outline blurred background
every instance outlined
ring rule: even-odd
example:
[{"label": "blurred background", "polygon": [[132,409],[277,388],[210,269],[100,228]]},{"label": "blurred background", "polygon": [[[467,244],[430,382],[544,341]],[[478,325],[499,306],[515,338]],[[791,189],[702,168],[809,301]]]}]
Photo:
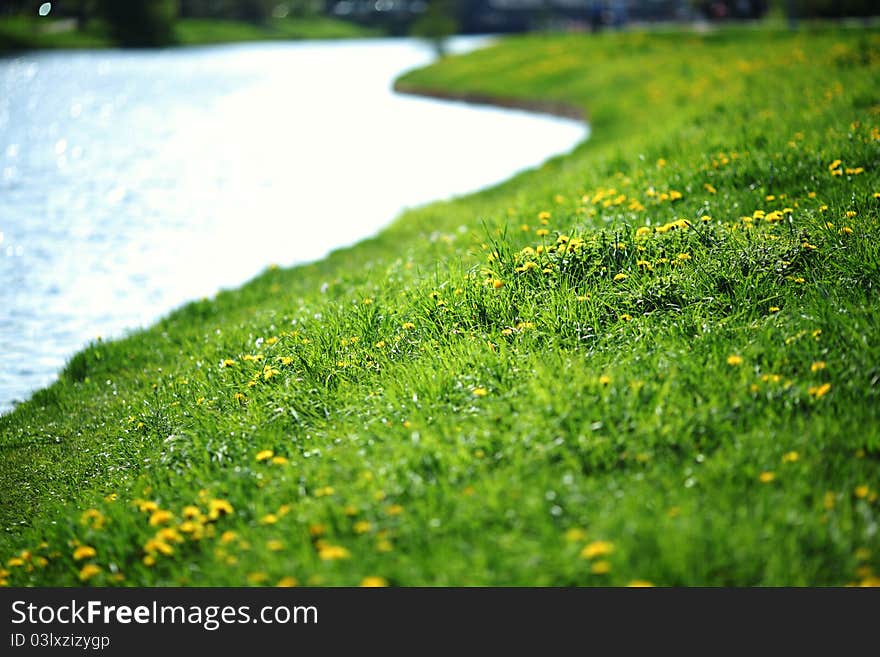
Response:
[{"label": "blurred background", "polygon": [[507,33],[540,30],[592,31],[677,22],[712,22],[778,20],[866,18],[880,11],[878,0],[284,0],[58,0],[50,3],[33,0],[1,0],[0,5],[0,48],[10,49],[38,46],[105,45],[109,42],[125,46],[158,46],[174,44],[319,36],[347,36],[346,25],[367,29],[363,34],[398,36],[409,35],[437,38],[453,34]]}]

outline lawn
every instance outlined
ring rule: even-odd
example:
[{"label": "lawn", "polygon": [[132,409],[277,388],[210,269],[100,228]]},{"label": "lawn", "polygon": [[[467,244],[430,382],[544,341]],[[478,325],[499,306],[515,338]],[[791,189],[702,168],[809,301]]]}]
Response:
[{"label": "lawn", "polygon": [[798,32],[748,28],[696,33],[523,36],[404,76],[400,88],[554,102],[582,109],[591,123],[592,137],[574,151],[485,192],[408,211],[377,237],[313,263],[289,269],[272,267],[242,288],[192,303],[149,329],[117,341],[95,343],[72,359],[58,382],[0,419],[1,581],[13,585],[765,585],[878,584],[880,549],[880,31],[806,26]]}]

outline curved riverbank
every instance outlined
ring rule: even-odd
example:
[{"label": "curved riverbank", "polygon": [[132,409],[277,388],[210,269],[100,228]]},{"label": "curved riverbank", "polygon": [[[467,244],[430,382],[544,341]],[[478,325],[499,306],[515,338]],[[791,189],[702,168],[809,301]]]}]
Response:
[{"label": "curved riverbank", "polygon": [[377,236],[305,266],[271,269],[241,288],[188,306],[125,340],[94,344],[71,360],[60,381],[0,420],[0,476],[7,584],[249,585],[265,584],[356,585],[368,577],[393,585],[828,585],[876,583],[880,538],[873,529],[880,520],[880,390],[877,386],[880,269],[880,136],[873,83],[880,63],[877,31],[800,33],[725,30],[710,34],[522,37],[403,76],[403,84],[458,93],[554,100],[590,108],[591,139],[573,152],[475,195],[410,210]]}]

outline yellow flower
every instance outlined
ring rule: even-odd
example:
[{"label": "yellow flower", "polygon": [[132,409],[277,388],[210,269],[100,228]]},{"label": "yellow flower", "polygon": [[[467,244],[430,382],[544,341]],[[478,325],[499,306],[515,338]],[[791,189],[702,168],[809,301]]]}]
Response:
[{"label": "yellow flower", "polygon": [[151,514],[149,522],[150,526],[157,526],[163,524],[172,520],[174,515],[169,511],[160,509],[155,511]]},{"label": "yellow flower", "polygon": [[867,485],[859,485],[854,490],[854,495],[858,498],[862,499],[867,497],[871,491]]},{"label": "yellow flower", "polygon": [[227,544],[233,541],[237,538],[237,533],[231,530],[227,530],[221,534],[220,541],[223,544]]},{"label": "yellow flower", "polygon": [[477,387],[472,390],[472,393],[474,396],[481,397],[488,395],[488,390],[484,387]]},{"label": "yellow flower", "polygon": [[728,365],[733,366],[740,366],[743,362],[743,358],[738,355],[730,355],[727,359]]},{"label": "yellow flower", "polygon": [[691,256],[687,253],[681,253],[677,255],[677,259],[682,261],[686,261],[691,259]]},{"label": "yellow flower", "polygon": [[254,584],[260,584],[266,581],[268,577],[265,573],[261,572],[252,572],[247,575],[247,579],[249,583]]},{"label": "yellow flower", "polygon": [[76,548],[73,553],[73,559],[78,561],[80,560],[92,558],[98,555],[94,547],[83,545]]},{"label": "yellow flower", "polygon": [[101,572],[101,568],[94,564],[87,564],[79,571],[79,578],[81,582],[86,582]]},{"label": "yellow flower", "polygon": [[278,518],[274,513],[270,513],[265,515],[260,519],[260,523],[266,525],[274,524],[278,522]]},{"label": "yellow flower", "polygon": [[213,499],[209,501],[209,518],[215,520],[224,515],[229,515],[233,513],[233,507],[228,501],[219,499]]},{"label": "yellow flower", "polygon": [[275,539],[269,539],[266,544],[267,549],[274,552],[280,551],[284,549],[284,545],[282,541]]},{"label": "yellow flower", "polygon": [[565,533],[565,540],[568,542],[580,542],[585,540],[587,534],[585,530],[581,528],[574,527],[569,529]]},{"label": "yellow flower", "polygon": [[609,385],[612,381],[612,379],[607,375],[602,374],[599,378],[599,383],[604,386],[605,386]]},{"label": "yellow flower", "polygon": [[649,588],[655,586],[652,582],[645,580],[633,580],[627,584],[628,587],[637,588]]},{"label": "yellow flower", "polygon": [[349,558],[351,556],[349,551],[345,547],[324,544],[319,549],[319,558],[325,561],[345,559]]},{"label": "yellow flower", "polygon": [[391,552],[393,549],[393,544],[388,540],[383,538],[378,540],[376,544],[376,551],[381,552]]},{"label": "yellow flower", "polygon": [[411,330],[415,328],[415,324],[411,322],[406,322],[402,324],[402,328],[406,330]]},{"label": "yellow flower", "polygon": [[361,582],[360,587],[388,587],[388,582],[384,578],[376,576],[369,576],[364,578]]},{"label": "yellow flower", "polygon": [[780,307],[776,306],[772,306],[768,309],[770,313],[778,313],[781,309]]},{"label": "yellow flower", "polygon": [[609,555],[615,550],[612,542],[600,540],[587,544],[582,550],[580,554],[581,558],[590,559]]},{"label": "yellow flower", "polygon": [[370,305],[373,303],[373,299],[368,297],[366,298],[364,298],[362,302],[364,306],[365,305]]},{"label": "yellow flower", "polygon": [[230,367],[235,365],[236,361],[232,359],[224,359],[222,362],[222,366],[225,367]]},{"label": "yellow flower", "polygon": [[191,505],[186,505],[182,510],[182,516],[187,519],[197,518],[201,516],[201,512],[198,506]]},{"label": "yellow flower", "polygon": [[796,451],[790,451],[783,455],[782,460],[785,463],[793,463],[798,461],[800,457],[799,453]]},{"label": "yellow flower", "polygon": [[272,458],[272,464],[277,465],[285,465],[288,463],[288,459],[286,457],[282,456],[276,456]]},{"label": "yellow flower", "polygon": [[146,513],[150,513],[158,509],[158,504],[152,501],[134,500],[141,512]]},{"label": "yellow flower", "polygon": [[775,480],[775,473],[771,471],[764,471],[759,476],[759,481],[762,483],[769,483]]},{"label": "yellow flower", "polygon": [[298,584],[298,580],[293,577],[287,576],[282,578],[277,582],[276,587],[287,588],[292,587],[296,587]]},{"label": "yellow flower", "polygon": [[537,236],[542,237],[546,236],[549,234],[549,230],[543,228],[535,231]]},{"label": "yellow flower", "polygon": [[317,497],[331,496],[335,494],[335,489],[331,486],[323,486],[325,487],[320,487],[316,489],[314,494],[316,498]]},{"label": "yellow flower", "polygon": [[816,372],[822,370],[826,368],[826,363],[823,361],[817,361],[812,363],[810,368],[811,372],[815,373]]},{"label": "yellow flower", "polygon": [[356,534],[363,534],[368,532],[372,530],[373,524],[368,521],[362,520],[355,523],[353,529]]},{"label": "yellow flower", "polygon": [[494,279],[492,282],[492,287],[495,289],[499,289],[503,287],[504,286],[504,282],[502,280],[498,279]]},{"label": "yellow flower", "polygon": [[611,571],[611,566],[609,562],[605,560],[601,560],[593,563],[591,567],[591,572],[594,574],[606,574]]},{"label": "yellow flower", "polygon": [[831,383],[826,383],[819,386],[813,386],[808,389],[808,393],[813,397],[817,399],[820,398],[829,392],[831,388]]},{"label": "yellow flower", "polygon": [[394,504],[387,507],[386,512],[390,515],[394,516],[399,515],[404,512],[404,507],[398,504]]},{"label": "yellow flower", "polygon": [[613,278],[614,281],[620,281],[625,280],[629,277],[624,273],[617,273]]},{"label": "yellow flower", "polygon": [[256,454],[256,461],[263,461],[271,458],[274,456],[274,452],[270,449],[264,449]]}]

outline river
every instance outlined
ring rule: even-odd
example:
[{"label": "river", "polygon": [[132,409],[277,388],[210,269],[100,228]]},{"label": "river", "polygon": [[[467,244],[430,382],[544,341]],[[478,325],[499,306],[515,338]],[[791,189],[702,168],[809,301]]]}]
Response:
[{"label": "river", "polygon": [[[313,260],[374,234],[408,207],[480,189],[574,147],[587,133],[582,123],[545,116],[400,96],[391,91],[392,81],[404,70],[430,62],[430,48],[416,41],[400,39],[334,42],[261,43],[148,51],[103,50],[31,53],[0,59],[0,413],[52,381],[70,356],[99,335],[111,338],[150,324],[184,302],[242,284],[272,263],[286,265]],[[463,39],[453,45],[458,50],[480,46],[484,41]]]}]

